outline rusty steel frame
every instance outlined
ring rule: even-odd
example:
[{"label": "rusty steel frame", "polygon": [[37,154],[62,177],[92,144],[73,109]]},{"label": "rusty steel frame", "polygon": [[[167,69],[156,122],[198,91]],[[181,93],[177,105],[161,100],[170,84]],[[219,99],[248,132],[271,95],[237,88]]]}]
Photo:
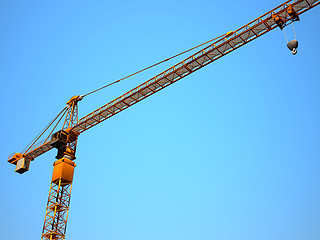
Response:
[{"label": "rusty steel frame", "polygon": [[65,239],[66,228],[70,201],[72,186],[72,182],[68,183],[63,183],[61,179],[51,183],[48,200],[45,218],[42,235],[41,239],[46,240],[44,239],[52,240]]}]

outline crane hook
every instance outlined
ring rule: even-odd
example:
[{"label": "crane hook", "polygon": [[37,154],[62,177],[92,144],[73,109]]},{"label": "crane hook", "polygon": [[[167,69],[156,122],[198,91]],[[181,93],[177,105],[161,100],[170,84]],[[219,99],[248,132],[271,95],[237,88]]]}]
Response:
[{"label": "crane hook", "polygon": [[290,40],[292,41],[288,42],[287,47],[291,50],[293,55],[295,55],[297,52],[298,45],[298,41],[296,40]]}]

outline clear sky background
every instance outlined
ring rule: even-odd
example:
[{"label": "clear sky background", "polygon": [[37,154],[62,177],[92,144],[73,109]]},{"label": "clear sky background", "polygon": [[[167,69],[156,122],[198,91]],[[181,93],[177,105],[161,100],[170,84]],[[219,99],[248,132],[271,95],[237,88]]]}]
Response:
[{"label": "clear sky background", "polygon": [[[298,54],[294,57],[287,48],[283,32],[277,29],[259,38],[84,133],[79,137],[75,172],[66,239],[148,240],[209,240],[213,239],[226,240],[240,239],[253,240],[320,240],[320,147],[320,79],[319,72],[320,6],[301,15],[301,21],[294,24],[299,43]],[[72,96],[88,92],[196,45],[240,27],[282,3],[282,0],[178,1],[14,1],[0,0],[0,72],[1,86],[0,105],[1,109],[0,168],[0,219],[1,239],[40,239],[44,218],[55,154],[55,149],[31,162],[30,171],[22,175],[16,174],[13,166],[6,162],[9,154],[21,151],[53,117],[57,115]],[[103,91],[89,96],[79,103],[80,118],[176,63],[178,59]],[[285,28],[288,38],[293,39],[292,27]]]}]

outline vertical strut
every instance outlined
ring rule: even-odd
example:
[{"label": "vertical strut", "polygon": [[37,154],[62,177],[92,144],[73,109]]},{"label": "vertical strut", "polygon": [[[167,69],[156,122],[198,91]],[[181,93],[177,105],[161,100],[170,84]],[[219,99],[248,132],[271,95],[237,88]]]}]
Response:
[{"label": "vertical strut", "polygon": [[60,180],[51,183],[46,213],[43,229],[42,236],[42,240],[49,239],[47,240],[52,240],[65,239],[65,235],[68,215],[71,194],[72,186],[72,182],[65,182],[64,183],[62,179],[58,179]]},{"label": "vertical strut", "polygon": [[54,147],[58,148],[57,161],[52,165],[54,166],[50,188],[48,200],[42,234],[42,240],[58,240],[65,239],[66,228],[69,208],[72,186],[74,167],[77,165],[72,161],[75,159],[75,155],[77,140],[77,135],[68,130],[78,123],[78,109],[77,102],[81,100],[82,96],[75,96],[67,102],[68,107],[67,114],[62,129],[68,137],[61,142],[60,135],[56,135],[57,139],[56,145]]},{"label": "vertical strut", "polygon": [[78,107],[76,102],[71,102],[73,103],[70,103],[66,118],[65,119],[63,126],[63,129],[66,129],[71,127],[77,124],[78,120]]}]

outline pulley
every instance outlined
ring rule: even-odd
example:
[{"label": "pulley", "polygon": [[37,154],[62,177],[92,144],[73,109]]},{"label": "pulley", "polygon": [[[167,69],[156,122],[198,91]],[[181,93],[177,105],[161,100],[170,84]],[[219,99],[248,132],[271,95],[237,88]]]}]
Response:
[{"label": "pulley", "polygon": [[[300,21],[299,15],[298,14],[294,8],[295,7],[291,4],[290,3],[287,9],[286,8],[286,13],[289,15],[283,14],[285,15],[276,14],[272,14],[272,18],[281,30],[283,30],[287,43],[287,47],[291,50],[293,55],[297,54],[298,42],[296,39],[295,29],[294,28],[293,23],[296,21]],[[289,16],[292,22],[292,26],[295,39],[290,41],[290,43],[288,40],[285,32],[284,27],[288,25],[287,20],[286,21],[288,15]]]}]

